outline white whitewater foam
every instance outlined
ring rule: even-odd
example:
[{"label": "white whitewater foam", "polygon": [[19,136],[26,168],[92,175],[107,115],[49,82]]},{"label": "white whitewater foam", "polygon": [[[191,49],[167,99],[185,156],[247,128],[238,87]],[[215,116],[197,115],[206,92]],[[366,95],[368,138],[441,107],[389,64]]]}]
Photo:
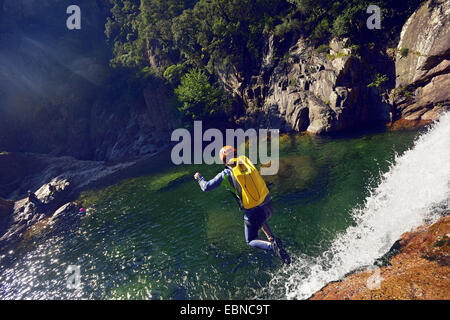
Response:
[{"label": "white whitewater foam", "polygon": [[[356,222],[355,226],[351,226],[344,232],[336,237],[329,249],[319,257],[312,258],[304,256],[294,258],[292,264],[272,279],[269,287],[279,292],[271,292],[279,298],[281,294],[288,299],[306,299],[329,282],[341,279],[348,273],[358,268],[373,265],[376,259],[385,254],[400,235],[424,223],[425,219],[435,219],[437,211],[449,209],[450,187],[450,112],[447,112],[425,133],[418,138],[413,147],[402,155],[396,158],[390,169],[382,176],[379,184],[366,199],[362,207],[353,210],[352,214]],[[284,293],[277,290],[281,287]]]}]

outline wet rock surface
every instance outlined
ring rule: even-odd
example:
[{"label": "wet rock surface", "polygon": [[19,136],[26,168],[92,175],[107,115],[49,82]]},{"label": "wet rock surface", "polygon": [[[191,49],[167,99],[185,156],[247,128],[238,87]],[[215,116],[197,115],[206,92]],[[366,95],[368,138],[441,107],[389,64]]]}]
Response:
[{"label": "wet rock surface", "polygon": [[450,299],[450,294],[448,290],[450,271],[450,217],[449,213],[431,225],[424,225],[413,231],[403,234],[391,251],[393,251],[387,265],[380,267],[370,267],[362,271],[353,273],[340,281],[330,283],[312,296],[311,300],[321,300],[325,299],[338,300],[348,299],[353,300],[380,299],[400,299],[404,300],[415,299]]}]

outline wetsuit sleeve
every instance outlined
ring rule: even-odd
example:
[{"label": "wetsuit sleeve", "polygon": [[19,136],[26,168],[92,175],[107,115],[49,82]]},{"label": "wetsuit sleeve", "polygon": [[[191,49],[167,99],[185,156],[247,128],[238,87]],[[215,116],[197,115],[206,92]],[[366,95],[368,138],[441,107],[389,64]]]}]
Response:
[{"label": "wetsuit sleeve", "polygon": [[212,190],[220,186],[224,178],[227,174],[229,170],[228,169],[224,169],[223,171],[219,173],[212,179],[208,181],[207,181],[201,174],[197,180],[202,190],[202,191],[207,192]]}]

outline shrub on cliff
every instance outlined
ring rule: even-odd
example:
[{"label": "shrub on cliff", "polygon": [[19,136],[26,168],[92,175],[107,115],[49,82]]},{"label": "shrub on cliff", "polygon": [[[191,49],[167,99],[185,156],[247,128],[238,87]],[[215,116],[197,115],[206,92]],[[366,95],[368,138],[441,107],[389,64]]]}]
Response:
[{"label": "shrub on cliff", "polygon": [[409,52],[409,49],[407,48],[401,48],[400,51],[400,55],[403,57],[407,57]]},{"label": "shrub on cliff", "polygon": [[372,82],[366,86],[369,87],[374,87],[378,88],[382,86],[383,86],[384,83],[388,81],[388,77],[385,74],[381,75],[380,73],[376,73],[374,78]]},{"label": "shrub on cliff", "polygon": [[206,119],[214,116],[219,112],[223,95],[222,90],[219,86],[210,84],[209,76],[203,71],[197,68],[193,68],[181,78],[180,85],[175,89],[175,93],[178,99],[182,104],[178,109],[189,119],[195,120],[200,119]]}]

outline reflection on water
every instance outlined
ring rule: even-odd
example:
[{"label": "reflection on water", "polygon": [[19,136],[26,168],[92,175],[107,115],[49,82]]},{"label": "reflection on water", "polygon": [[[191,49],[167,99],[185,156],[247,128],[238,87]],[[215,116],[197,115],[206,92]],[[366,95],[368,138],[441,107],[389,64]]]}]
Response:
[{"label": "reflection on water", "polygon": [[[55,224],[32,234],[12,252],[4,252],[0,258],[0,299],[20,298],[29,299],[91,298],[100,299],[216,299],[285,298],[262,291],[276,273],[283,272],[284,267],[273,254],[247,247],[244,239],[242,214],[237,210],[236,203],[224,189],[220,188],[211,193],[203,193],[191,177],[197,170],[210,179],[223,168],[219,165],[170,166],[168,158],[140,171],[139,177],[127,179],[108,187],[83,193],[80,200],[90,213],[84,218],[75,217],[70,224]],[[282,239],[292,256],[314,257],[325,251],[337,234],[354,223],[349,212],[367,196],[367,188],[376,184],[380,171],[386,171],[396,152],[401,153],[411,146],[417,132],[367,134],[363,136],[329,139],[298,135],[281,136],[280,147],[281,157],[279,174],[265,178],[270,185],[275,204],[276,212],[270,221],[274,233]],[[77,290],[67,289],[67,269],[69,265],[79,265],[81,273],[81,288]]]}]

